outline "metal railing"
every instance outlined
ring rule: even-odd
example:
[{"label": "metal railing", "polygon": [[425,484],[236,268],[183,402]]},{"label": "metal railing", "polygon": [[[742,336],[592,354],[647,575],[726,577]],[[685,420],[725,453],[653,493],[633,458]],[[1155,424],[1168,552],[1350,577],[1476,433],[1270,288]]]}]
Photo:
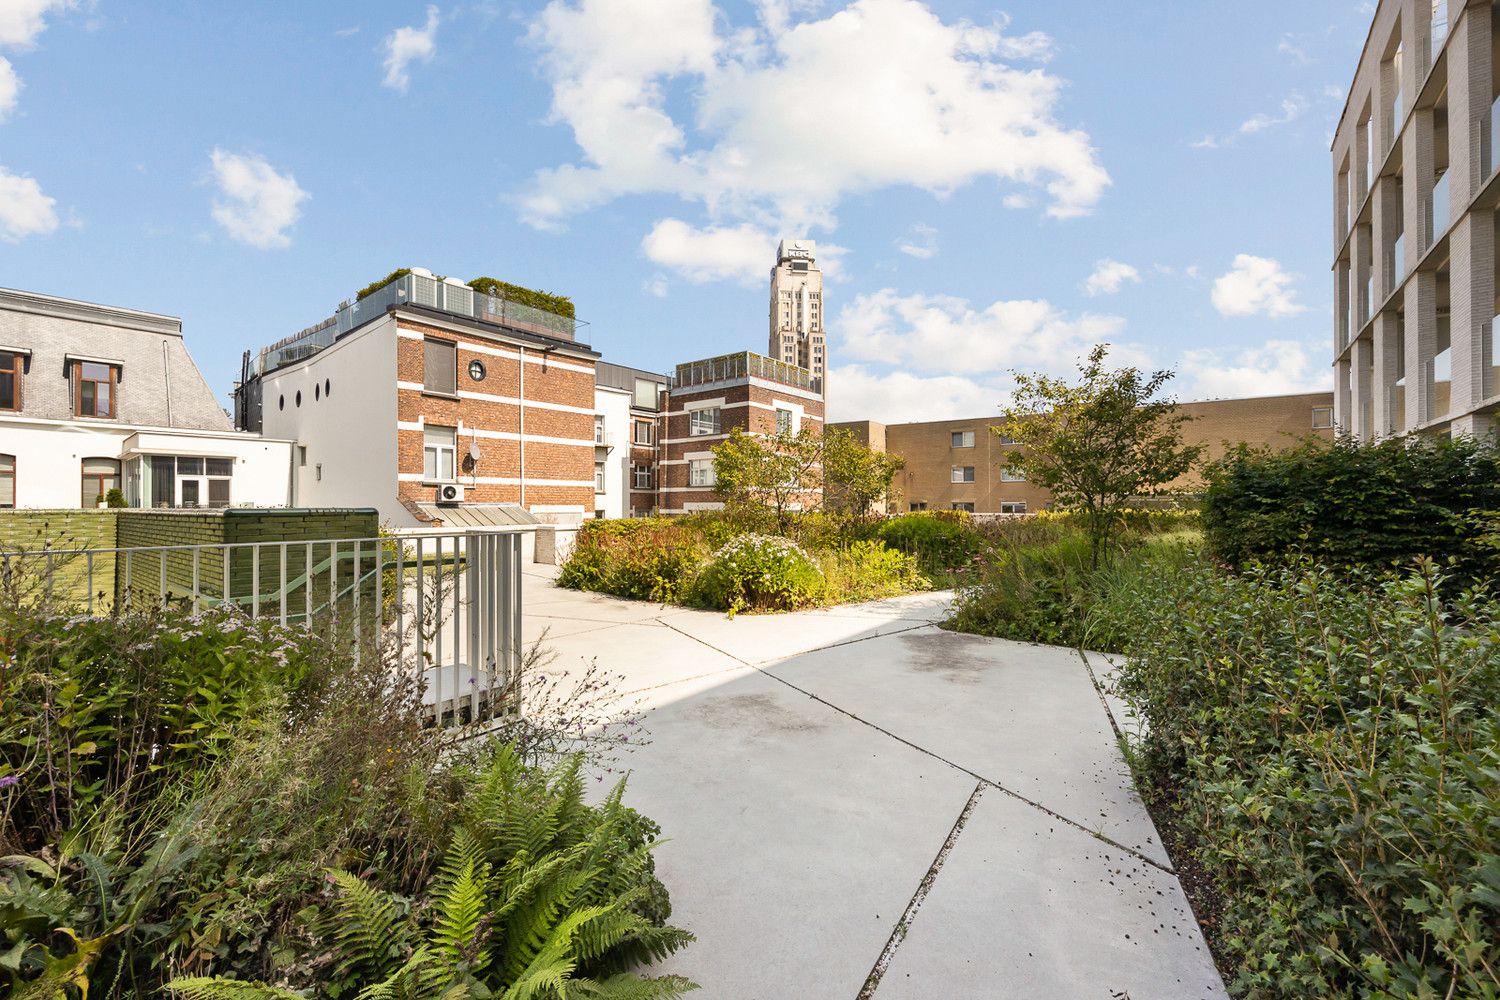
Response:
[{"label": "metal railing", "polygon": [[348,646],[354,658],[377,655],[422,684],[424,703],[436,723],[446,724],[492,717],[513,705],[522,663],[521,529],[495,529],[460,533],[139,547],[64,548],[0,551],[0,582],[26,592],[90,615],[119,613],[148,606],[178,606],[195,613],[217,608],[318,632]]},{"label": "metal railing", "polygon": [[674,386],[680,388],[750,377],[761,378],[818,392],[821,381],[807,369],[776,360],[751,352],[739,352],[677,365]]}]

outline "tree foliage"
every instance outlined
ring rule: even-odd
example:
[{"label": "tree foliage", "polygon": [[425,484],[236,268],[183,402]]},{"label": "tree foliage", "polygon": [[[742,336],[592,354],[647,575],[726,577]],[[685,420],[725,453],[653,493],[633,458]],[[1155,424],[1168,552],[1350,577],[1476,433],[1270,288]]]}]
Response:
[{"label": "tree foliage", "polygon": [[896,475],[906,464],[902,457],[871,449],[860,442],[851,430],[831,427],[822,438],[823,453],[822,462],[824,481],[823,509],[846,527],[866,521],[873,514],[882,512],[893,497],[893,483]]},{"label": "tree foliage", "polygon": [[1001,425],[991,429],[1023,446],[1009,459],[1008,467],[1022,473],[1028,481],[1050,490],[1056,506],[1081,513],[1089,535],[1091,565],[1096,569],[1107,542],[1120,525],[1122,512],[1132,497],[1150,493],[1191,469],[1202,449],[1182,443],[1182,427],[1190,418],[1178,412],[1174,400],[1157,397],[1174,373],[1162,370],[1147,374],[1133,367],[1107,369],[1108,344],[1093,347],[1086,361],[1079,365],[1080,381],[1076,384],[1042,374],[1015,374],[1016,388]]},{"label": "tree foliage", "polygon": [[754,522],[770,513],[777,535],[786,536],[794,511],[816,509],[821,503],[823,445],[820,437],[806,430],[763,437],[747,435],[741,429],[733,429],[728,439],[713,448],[715,479],[714,491],[725,503],[728,512]]}]

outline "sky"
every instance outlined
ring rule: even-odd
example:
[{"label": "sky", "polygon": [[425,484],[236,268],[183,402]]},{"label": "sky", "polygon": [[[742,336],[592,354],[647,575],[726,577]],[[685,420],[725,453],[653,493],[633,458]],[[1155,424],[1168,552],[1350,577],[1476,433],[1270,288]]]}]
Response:
[{"label": "sky", "polygon": [[988,4],[963,0],[569,0],[465,3],[129,3],[122,0],[0,0],[0,285],[181,316],[189,349],[225,403],[243,354],[321,320],[363,285],[403,265],[467,279],[483,274],[573,297],[586,340],[609,361],[667,372],[680,361],[766,346],[769,272],[778,238],[815,239],[825,274],[829,418],[901,421],[996,414],[1017,371],[1065,373],[1098,341],[1117,363],[1176,370],[1173,392],[1189,400],[1331,389],[1331,138],[1373,11],[1358,0]]}]

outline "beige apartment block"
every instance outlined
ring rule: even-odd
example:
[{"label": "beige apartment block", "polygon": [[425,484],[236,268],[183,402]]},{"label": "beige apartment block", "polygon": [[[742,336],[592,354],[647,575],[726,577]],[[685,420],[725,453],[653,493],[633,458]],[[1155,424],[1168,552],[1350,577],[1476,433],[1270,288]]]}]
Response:
[{"label": "beige apartment block", "polygon": [[[959,510],[985,514],[1026,514],[1049,508],[1051,493],[1006,469],[1010,458],[1020,447],[999,434],[1000,416],[987,417],[887,425],[872,421],[829,424],[830,428],[845,428],[870,447],[903,457],[907,463],[896,479],[897,495],[892,511]],[[1333,434],[1333,400],[1331,392],[1182,403],[1180,411],[1193,419],[1183,427],[1185,443],[1203,445],[1206,458],[1217,458],[1239,443],[1272,448],[1288,447],[1312,435],[1329,441]],[[1192,473],[1169,485],[1170,489],[1191,490],[1201,483]]]},{"label": "beige apartment block", "polygon": [[816,245],[811,240],[782,240],[778,247],[777,261],[771,272],[768,352],[770,357],[783,363],[806,369],[812,373],[821,392],[827,363],[822,274],[816,263]]},{"label": "beige apartment block", "polygon": [[1335,413],[1338,426],[1362,440],[1415,431],[1460,435],[1484,434],[1493,430],[1500,401],[1500,373],[1496,367],[1496,214],[1500,204],[1500,53],[1500,22],[1492,3],[1457,0],[1380,0],[1332,145],[1334,193]]}]

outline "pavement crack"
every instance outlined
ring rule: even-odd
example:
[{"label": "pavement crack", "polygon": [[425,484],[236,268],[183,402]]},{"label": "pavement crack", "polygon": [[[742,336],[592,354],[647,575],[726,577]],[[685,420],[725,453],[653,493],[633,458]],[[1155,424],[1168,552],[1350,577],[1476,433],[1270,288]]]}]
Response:
[{"label": "pavement crack", "polygon": [[752,662],[746,660],[662,621],[664,626],[723,655],[739,662],[765,676],[845,716],[850,719],[995,789],[1030,807],[1042,812],[1061,823],[1068,825],[1125,854],[1175,877],[1176,870],[1137,849],[1124,844],[1031,798],[861,716]]},{"label": "pavement crack", "polygon": [[919,910],[975,808],[987,784],[982,780],[977,783],[933,860],[923,876],[870,972],[855,1000],[872,1000],[886,971],[907,934]]}]

